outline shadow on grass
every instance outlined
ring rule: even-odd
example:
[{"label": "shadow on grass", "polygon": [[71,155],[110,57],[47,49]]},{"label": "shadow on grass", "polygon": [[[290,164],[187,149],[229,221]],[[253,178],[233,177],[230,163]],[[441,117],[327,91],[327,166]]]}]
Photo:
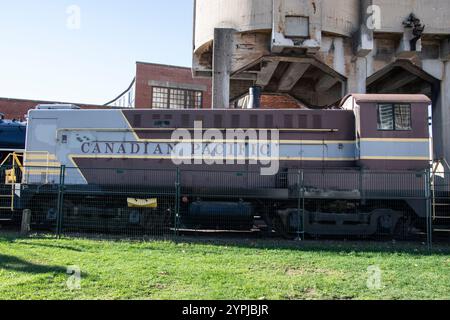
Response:
[{"label": "shadow on grass", "polygon": [[0,254],[0,269],[25,273],[35,274],[58,273],[66,274],[66,268],[58,266],[54,266],[38,265],[13,256],[5,255]]},{"label": "shadow on grass", "polygon": [[20,238],[20,235],[16,232],[14,232],[2,230],[0,232],[0,242],[7,243],[12,243],[16,241],[16,240]]},{"label": "shadow on grass", "polygon": [[52,244],[36,243],[29,242],[25,241],[21,241],[20,244],[21,245],[29,246],[34,247],[40,247],[52,249],[57,249],[70,251],[77,252],[82,252],[85,250],[72,246],[56,244]]}]

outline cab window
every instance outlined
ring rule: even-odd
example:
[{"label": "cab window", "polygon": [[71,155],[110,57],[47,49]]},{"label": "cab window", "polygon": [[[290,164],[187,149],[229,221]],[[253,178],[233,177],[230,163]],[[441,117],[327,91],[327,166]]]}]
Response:
[{"label": "cab window", "polygon": [[405,131],[412,130],[411,115],[411,105],[407,104],[379,104],[378,107],[378,130],[399,131]]}]

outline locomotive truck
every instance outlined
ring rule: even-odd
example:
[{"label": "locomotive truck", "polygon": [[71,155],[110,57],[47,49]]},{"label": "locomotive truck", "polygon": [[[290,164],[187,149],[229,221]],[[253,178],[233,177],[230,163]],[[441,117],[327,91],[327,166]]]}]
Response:
[{"label": "locomotive truck", "polygon": [[[127,201],[141,191],[156,195],[162,190],[173,188],[176,181],[180,186],[180,224],[186,228],[251,230],[259,218],[266,227],[287,234],[294,234],[300,225],[305,233],[319,235],[372,235],[378,233],[392,234],[409,227],[421,225],[427,213],[423,192],[432,159],[430,116],[430,99],[423,95],[364,95],[354,94],[345,98],[339,107],[325,110],[281,109],[176,110],[148,109],[113,110],[43,109],[29,111],[23,176],[17,195],[17,208],[25,208],[39,202],[46,219],[54,219],[57,205],[45,200],[61,181],[61,167],[67,168],[64,174],[66,210],[68,215],[81,215],[90,206],[76,192],[84,189],[95,190],[88,199],[102,205],[97,211],[124,213],[119,209],[127,206]],[[128,191],[129,195],[103,198],[102,193],[118,187]],[[161,214],[175,211],[171,204],[153,199]],[[131,214],[129,221],[142,224],[142,219]],[[236,135],[229,137],[229,129]]]}]

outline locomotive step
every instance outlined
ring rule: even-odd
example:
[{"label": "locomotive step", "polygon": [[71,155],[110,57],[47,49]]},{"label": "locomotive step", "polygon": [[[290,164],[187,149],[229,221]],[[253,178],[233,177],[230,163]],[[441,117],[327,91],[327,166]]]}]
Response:
[{"label": "locomotive step", "polygon": [[434,229],[434,232],[445,232],[450,233],[450,229]]}]

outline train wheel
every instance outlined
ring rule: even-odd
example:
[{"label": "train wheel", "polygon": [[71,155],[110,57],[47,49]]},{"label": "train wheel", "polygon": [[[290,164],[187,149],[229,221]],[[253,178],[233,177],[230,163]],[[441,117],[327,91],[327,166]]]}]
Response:
[{"label": "train wheel", "polygon": [[279,217],[275,217],[272,224],[274,229],[276,232],[278,234],[285,239],[290,240],[296,239],[294,234],[290,233],[289,227],[285,225]]},{"label": "train wheel", "polygon": [[394,239],[397,240],[404,240],[410,236],[411,226],[411,220],[406,217],[402,217],[404,218],[399,219],[394,229]]},{"label": "train wheel", "polygon": [[385,214],[381,216],[380,216],[378,220],[378,232],[381,234],[388,234],[392,233],[392,216],[389,214]]},{"label": "train wheel", "polygon": [[[42,225],[51,227],[51,226],[55,225],[58,218],[58,200],[56,199],[49,201],[42,201],[37,199],[32,201],[40,204],[36,211],[31,211],[36,213],[34,213],[35,221],[38,225]],[[63,213],[63,218],[67,218],[70,214],[69,213],[73,210],[74,204],[69,200],[64,200],[62,211]]]}]

